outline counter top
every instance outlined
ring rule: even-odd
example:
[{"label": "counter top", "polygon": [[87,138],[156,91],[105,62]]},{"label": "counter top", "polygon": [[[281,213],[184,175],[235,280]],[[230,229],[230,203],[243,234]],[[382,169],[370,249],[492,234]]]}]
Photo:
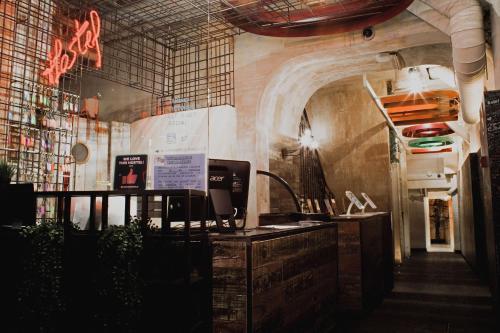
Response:
[{"label": "counter top", "polygon": [[336,222],[348,221],[357,220],[366,220],[372,218],[376,216],[382,216],[390,214],[387,212],[372,212],[374,213],[369,212],[371,213],[361,214],[344,215],[332,217],[331,221]]},{"label": "counter top", "polygon": [[331,227],[335,227],[335,224],[330,222],[312,221],[301,221],[299,222],[295,222],[276,225],[276,229],[271,226],[261,226],[251,229],[239,230],[233,233],[211,233],[209,237],[212,240],[263,240],[291,235]]}]

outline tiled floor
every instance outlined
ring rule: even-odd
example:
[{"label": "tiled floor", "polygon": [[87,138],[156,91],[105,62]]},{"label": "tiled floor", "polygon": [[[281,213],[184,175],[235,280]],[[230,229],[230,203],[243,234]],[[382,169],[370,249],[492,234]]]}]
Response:
[{"label": "tiled floor", "polygon": [[342,333],[352,332],[417,333],[498,333],[500,330],[492,309],[491,295],[488,289],[471,270],[461,255],[450,253],[433,253],[417,252],[400,267],[395,268],[395,287],[392,293],[372,312],[360,319],[349,319],[341,322],[337,332]]}]

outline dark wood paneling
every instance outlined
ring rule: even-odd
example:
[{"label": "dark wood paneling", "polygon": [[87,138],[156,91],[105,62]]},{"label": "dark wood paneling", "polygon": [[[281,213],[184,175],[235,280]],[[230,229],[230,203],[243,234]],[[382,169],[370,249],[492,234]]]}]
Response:
[{"label": "dark wood paneling", "polygon": [[335,299],[337,284],[337,233],[335,227],[320,231],[314,231],[292,236],[282,237],[269,241],[252,242],[253,262],[253,332],[281,332],[293,330],[298,322],[305,320],[311,323],[310,330],[314,324],[315,320],[321,317],[321,304],[327,299]]},{"label": "dark wood paneling", "polygon": [[359,309],[362,302],[362,284],[361,280],[362,274],[360,228],[359,222],[342,222],[338,223],[339,243],[339,307],[343,309]]},{"label": "dark wood paneling", "polygon": [[237,241],[233,242],[229,241],[216,241],[212,243],[213,251],[213,331],[223,333],[237,333],[246,332],[247,320],[247,269],[246,242]]},{"label": "dark wood paneling", "polygon": [[389,214],[381,214],[366,218],[340,219],[336,221],[339,234],[339,308],[348,311],[360,311],[367,310],[381,301],[384,295],[393,289],[393,256],[392,231]]},{"label": "dark wood paneling", "polygon": [[[317,326],[334,317],[326,310],[335,306],[337,294],[337,230],[334,224],[327,228],[315,230],[264,240],[239,239],[235,241],[227,240],[213,241],[213,265],[214,275],[213,286],[214,332],[297,332],[318,331]],[[252,289],[247,291],[247,281]]]},{"label": "dark wood paneling", "polygon": [[362,222],[361,232],[362,248],[362,264],[363,270],[362,274],[363,284],[363,306],[368,308],[376,304],[383,299],[384,293],[384,266],[382,228],[383,221],[378,217],[372,221],[366,222]]}]

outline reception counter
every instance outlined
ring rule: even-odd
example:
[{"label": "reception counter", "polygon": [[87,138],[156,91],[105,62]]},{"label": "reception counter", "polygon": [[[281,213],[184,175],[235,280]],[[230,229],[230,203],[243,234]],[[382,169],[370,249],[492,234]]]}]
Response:
[{"label": "reception counter", "polygon": [[371,214],[333,217],[333,221],[338,227],[339,275],[339,309],[350,311],[360,311],[367,310],[381,302],[385,294],[391,291],[393,287],[393,260],[392,231],[389,213],[373,213]]},{"label": "reception counter", "polygon": [[333,318],[332,314],[337,298],[337,227],[335,223],[298,222],[268,227],[260,227],[246,231],[239,231],[233,234],[210,234],[213,251],[213,332],[314,332],[328,330]]}]

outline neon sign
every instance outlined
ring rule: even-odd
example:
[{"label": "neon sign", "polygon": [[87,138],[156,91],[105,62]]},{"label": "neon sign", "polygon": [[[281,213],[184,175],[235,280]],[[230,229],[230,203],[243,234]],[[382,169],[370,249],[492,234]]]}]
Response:
[{"label": "neon sign", "polygon": [[101,23],[99,15],[94,9],[89,13],[90,21],[87,20],[81,23],[75,19],[75,33],[68,45],[66,51],[63,55],[63,44],[60,38],[55,38],[53,49],[47,58],[49,59],[48,66],[41,75],[48,77],[49,84],[53,85],[57,85],[61,76],[69,71],[74,66],[79,55],[85,55],[91,49],[95,50],[96,55],[95,64],[95,68],[101,68],[101,52],[99,42]]}]

